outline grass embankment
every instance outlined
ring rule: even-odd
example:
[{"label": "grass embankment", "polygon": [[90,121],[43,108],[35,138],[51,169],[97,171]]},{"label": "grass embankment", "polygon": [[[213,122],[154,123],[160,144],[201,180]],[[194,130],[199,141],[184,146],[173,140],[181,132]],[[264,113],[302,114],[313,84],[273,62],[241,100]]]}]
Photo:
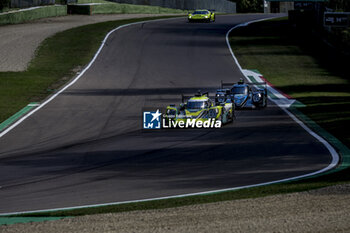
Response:
[{"label": "grass embankment", "polygon": [[24,11],[9,12],[8,14],[4,14],[0,15],[0,25],[9,24],[16,24],[25,22],[37,19],[49,17],[62,16],[67,15],[67,6],[65,5],[55,5],[53,6],[46,6],[35,9],[28,10]]},{"label": "grass embankment", "polygon": [[183,14],[188,11],[186,11],[178,9],[165,8],[157,6],[139,5],[125,4],[113,3],[109,3],[111,4],[106,4],[94,5],[90,6],[91,10],[91,14],[108,14],[119,13],[128,14],[133,13],[133,14],[137,13],[152,14]]},{"label": "grass embankment", "polygon": [[[31,21],[37,19],[51,17],[62,16],[67,15],[67,11],[70,14],[85,14],[89,15],[96,14],[184,14],[188,12],[186,11],[178,9],[165,8],[156,6],[142,5],[125,4],[115,3],[107,1],[101,0],[78,0],[78,4],[61,5],[47,6],[43,6],[39,8],[35,9],[16,11],[15,12],[16,8],[8,8],[2,11],[12,11],[7,14],[0,14],[0,25],[11,24],[16,24]],[[95,3],[96,4],[87,5],[91,3]],[[85,5],[78,5],[80,4],[87,4]]]},{"label": "grass embankment", "polygon": [[[244,68],[257,68],[265,74],[267,78],[286,92],[294,96],[309,106],[302,110],[327,129],[332,131],[313,115],[332,114],[343,113],[343,109],[333,108],[334,105],[346,107],[349,103],[348,90],[344,89],[347,84],[346,76],[339,76],[325,68],[311,55],[307,52],[309,47],[300,47],[298,39],[289,38],[285,39],[287,32],[280,29],[286,22],[280,20],[255,24],[247,28],[234,31],[233,48]],[[42,98],[49,94],[48,88],[65,76],[69,77],[73,75],[72,68],[82,66],[88,62],[99,45],[105,33],[112,28],[126,21],[121,21],[81,27],[61,33],[47,40],[40,48],[37,56],[32,63],[28,72],[18,74],[14,73],[12,78],[6,78],[12,84],[7,90],[14,90],[7,102],[12,98],[22,98],[23,105],[37,99],[30,99],[36,96]],[[91,214],[166,208],[196,204],[257,197],[303,191],[325,187],[331,185],[347,183],[350,181],[350,174],[349,169],[340,172],[306,180],[220,193],[214,194],[164,200],[90,208],[21,215],[25,216],[73,216]],[[323,120],[326,125],[330,120],[335,128],[342,125],[332,118]],[[346,137],[341,137],[348,134],[339,132],[338,137],[343,139],[343,142],[348,143]],[[25,82],[25,88],[19,87],[16,83]],[[0,74],[1,83],[6,75]],[[2,110],[5,106],[11,106],[3,101]],[[337,103],[338,98],[342,99],[342,103]],[[59,51],[53,55],[51,51]],[[328,109],[325,113],[323,107]],[[5,93],[1,88],[0,93]],[[0,83],[0,87],[5,86]],[[91,33],[95,31],[96,35]]]},{"label": "grass embankment", "polygon": [[[187,11],[176,9],[166,8],[157,6],[143,5],[138,5],[118,3],[101,0],[78,0],[77,4],[73,4],[68,6],[68,12],[71,14],[87,14],[91,15],[96,14],[136,14],[140,13],[147,14],[182,14],[187,13]],[[81,4],[87,4],[85,5],[79,5]]]},{"label": "grass embankment", "polygon": [[84,26],[68,30],[57,34],[45,40],[38,49],[35,57],[31,62],[26,72],[0,72],[0,122],[2,122],[11,116],[31,102],[37,102],[42,100],[62,85],[68,80],[75,75],[75,69],[85,66],[92,58],[97,50],[106,34],[111,30],[121,25],[138,21],[162,18],[168,17],[151,17],[153,18],[133,19],[107,22]]},{"label": "grass embankment", "polygon": [[12,11],[18,10],[21,8],[11,8],[5,7],[7,8],[0,9],[0,15],[2,13],[6,13]]},{"label": "grass embankment", "polygon": [[335,51],[327,45],[319,38],[313,35],[310,31],[293,29],[288,23],[288,19],[280,19],[251,24],[250,26],[237,29],[232,32],[230,40],[232,48],[242,67],[246,69],[257,69],[273,84],[286,93],[302,102],[306,107],[298,109],[335,136],[350,148],[350,74],[349,63],[350,57]]}]

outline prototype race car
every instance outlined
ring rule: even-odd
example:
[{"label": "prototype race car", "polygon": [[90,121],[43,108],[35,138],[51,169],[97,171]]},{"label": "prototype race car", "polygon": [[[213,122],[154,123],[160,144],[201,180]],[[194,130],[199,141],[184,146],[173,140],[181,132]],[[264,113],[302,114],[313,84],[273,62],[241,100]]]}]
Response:
[{"label": "prototype race car", "polygon": [[[217,89],[215,97],[215,103],[216,105],[220,105],[222,103],[227,103],[225,102],[230,101],[232,103],[234,103],[234,99],[232,98],[233,96],[231,94],[231,90],[229,89]],[[234,104],[233,107],[235,106]]]},{"label": "prototype race car", "polygon": [[[267,90],[265,82],[259,83],[245,83],[242,78],[238,83],[221,83],[221,89],[217,90],[217,92],[224,90],[226,90],[232,98],[236,108],[240,109],[245,108],[263,108],[267,107]],[[226,86],[230,86],[230,89],[222,89]]]},{"label": "prototype race car", "polygon": [[178,108],[173,105],[167,107],[166,113],[168,120],[177,121],[185,121],[194,119],[197,121],[206,121],[210,119],[220,120],[223,124],[233,121],[234,117],[234,110],[232,102],[228,100],[227,102],[221,103],[219,105],[215,105],[213,101],[209,97],[208,93],[203,93],[199,92],[188,99],[186,103],[185,96],[182,96],[182,102]]},{"label": "prototype race car", "polygon": [[210,23],[211,21],[215,22],[215,13],[211,11],[207,10],[196,10],[192,13],[189,13],[188,16],[188,21],[191,22],[196,22],[194,21],[202,22],[206,22]]}]

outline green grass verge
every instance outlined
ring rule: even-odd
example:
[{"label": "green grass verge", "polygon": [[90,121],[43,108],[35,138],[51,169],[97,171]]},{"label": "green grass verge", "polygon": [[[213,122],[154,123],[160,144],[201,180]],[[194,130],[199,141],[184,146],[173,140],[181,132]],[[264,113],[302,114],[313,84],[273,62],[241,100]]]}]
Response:
[{"label": "green grass verge", "polygon": [[127,13],[142,14],[140,13],[147,14],[152,14],[173,13],[185,13],[183,12],[185,11],[176,9],[164,8],[156,6],[135,5],[129,4],[125,4],[112,3],[108,4],[94,5],[89,6],[91,7],[91,13],[94,14],[103,14],[120,13],[127,14]]},{"label": "green grass verge", "polygon": [[61,32],[45,40],[37,50],[35,58],[31,62],[26,72],[0,72],[0,122],[2,122],[11,116],[31,102],[39,102],[45,98],[68,80],[75,75],[75,70],[84,66],[90,61],[97,50],[106,34],[111,30],[121,25],[138,21],[163,18],[168,17],[154,17],[150,18],[135,19],[107,22],[84,26]]},{"label": "green grass verge", "polygon": [[78,4],[95,3],[112,3],[110,1],[100,0],[78,0],[77,3]]},{"label": "green grass verge", "polygon": [[178,9],[162,8],[164,7],[153,6],[139,5],[125,4],[113,3],[109,2],[109,3],[98,4],[94,5],[68,5],[68,12],[71,14],[91,14],[89,15],[97,14],[163,14],[167,13],[178,14],[183,14],[187,12]]},{"label": "green grass verge", "polygon": [[47,6],[31,10],[25,11],[20,11],[6,14],[0,15],[0,25],[9,24],[15,24],[33,20],[41,18],[50,17],[60,16],[67,15],[67,6],[63,5],[55,5],[53,6]]},{"label": "green grass verge", "polygon": [[57,220],[64,219],[61,217],[0,217],[0,226],[3,225],[7,225],[19,223],[27,223],[40,222]]},{"label": "green grass verge", "polygon": [[286,93],[302,102],[306,107],[298,109],[303,113],[308,116],[323,128],[335,136],[343,143],[349,147],[350,143],[350,70],[348,66],[350,58],[337,53],[323,43],[321,39],[307,31],[300,31],[290,27],[286,18],[275,20],[256,23],[244,28],[240,28],[232,32],[230,40],[232,48],[242,67],[246,69],[257,69],[273,84]]}]

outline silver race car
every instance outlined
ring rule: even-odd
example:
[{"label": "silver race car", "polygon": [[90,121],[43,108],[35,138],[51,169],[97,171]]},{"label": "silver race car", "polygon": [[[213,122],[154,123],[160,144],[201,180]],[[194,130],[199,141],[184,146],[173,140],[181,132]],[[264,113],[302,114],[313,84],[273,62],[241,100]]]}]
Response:
[{"label": "silver race car", "polygon": [[[242,78],[238,83],[225,83],[221,82],[221,89],[217,90],[217,93],[222,93],[222,90],[226,90],[226,95],[230,95],[235,105],[236,109],[250,108],[251,109],[258,109],[267,107],[267,88],[265,82],[259,83],[245,83]],[[230,87],[225,89],[224,87]]]}]

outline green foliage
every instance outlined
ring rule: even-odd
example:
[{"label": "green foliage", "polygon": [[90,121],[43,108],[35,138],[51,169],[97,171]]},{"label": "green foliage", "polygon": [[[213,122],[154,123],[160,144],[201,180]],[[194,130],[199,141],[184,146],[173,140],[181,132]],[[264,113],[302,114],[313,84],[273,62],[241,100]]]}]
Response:
[{"label": "green foliage", "polygon": [[245,13],[249,12],[254,13],[263,12],[263,1],[261,0],[231,0],[229,1],[236,2],[237,12],[240,13]]},{"label": "green foliage", "polygon": [[349,53],[350,51],[350,28],[346,28],[348,29],[343,29],[338,32],[338,37],[340,41],[341,45],[343,45],[343,49]]},{"label": "green foliage", "polygon": [[339,11],[350,12],[350,1],[348,0],[329,0],[328,5],[326,5],[330,8],[336,10],[334,11]]},{"label": "green foliage", "polygon": [[127,4],[109,3],[111,4],[106,4],[96,5],[90,6],[91,12],[91,14],[110,14],[117,13],[132,14],[130,13],[136,14],[140,13],[147,14],[151,14],[172,13],[184,13],[184,11],[182,10],[176,9],[164,8],[156,6],[138,5]]},{"label": "green foliage", "polygon": [[325,31],[324,36],[328,42],[334,46],[336,48],[346,54],[350,54],[350,27],[348,28],[333,27],[330,31]]},{"label": "green foliage", "polygon": [[341,32],[341,36],[343,43],[344,43],[348,44],[346,45],[350,47],[350,28],[348,28],[346,29]]},{"label": "green foliage", "polygon": [[[232,44],[232,48],[241,64],[243,68],[253,69],[257,69],[265,75],[267,79],[280,89],[286,93],[302,102],[307,106],[299,110],[305,114],[326,130],[348,146],[350,146],[350,138],[349,134],[350,128],[350,84],[349,55],[339,53],[336,49],[325,44],[321,38],[314,35],[310,32],[297,30],[290,27],[287,20],[281,20],[279,21],[269,21],[250,25],[250,26],[233,31]],[[349,39],[349,31],[344,32],[338,31],[342,36]]]},{"label": "green foliage", "polygon": [[67,15],[67,6],[60,6],[54,5],[56,6],[47,6],[36,9],[25,11],[21,11],[9,14],[1,15],[0,16],[0,25],[5,24],[15,24],[24,22],[41,18],[58,16]]},{"label": "green foliage", "polygon": [[10,3],[10,0],[0,0],[0,13],[4,8],[8,8]]}]

